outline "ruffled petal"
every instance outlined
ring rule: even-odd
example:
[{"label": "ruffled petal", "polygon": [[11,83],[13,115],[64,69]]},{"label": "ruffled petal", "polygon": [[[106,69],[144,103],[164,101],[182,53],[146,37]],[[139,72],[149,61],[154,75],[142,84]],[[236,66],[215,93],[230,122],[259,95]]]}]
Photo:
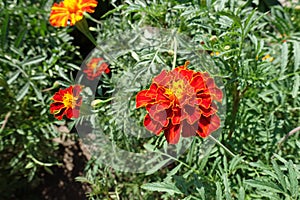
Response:
[{"label": "ruffled petal", "polygon": [[172,125],[168,127],[168,128],[164,130],[164,135],[166,139],[169,144],[177,144],[179,140],[180,136],[181,129],[181,125],[180,124],[178,125]]},{"label": "ruffled petal", "polygon": [[217,130],[220,126],[220,119],[217,115],[213,115],[207,118],[202,116],[198,124],[199,128],[198,128],[197,132],[200,137],[204,138],[211,134],[213,132]]},{"label": "ruffled petal", "polygon": [[144,121],[144,125],[146,128],[146,129],[155,134],[158,135],[162,132],[163,128],[163,126],[158,122],[157,122],[151,118],[149,114],[146,114]]},{"label": "ruffled petal", "polygon": [[194,136],[196,135],[196,131],[198,127],[198,122],[194,123],[193,125],[189,124],[185,119],[182,123],[182,136],[185,137],[189,137]]},{"label": "ruffled petal", "polygon": [[148,90],[143,90],[139,92],[136,97],[136,108],[137,108],[143,107],[149,104],[150,103],[155,102],[153,101],[155,100],[147,95]]}]

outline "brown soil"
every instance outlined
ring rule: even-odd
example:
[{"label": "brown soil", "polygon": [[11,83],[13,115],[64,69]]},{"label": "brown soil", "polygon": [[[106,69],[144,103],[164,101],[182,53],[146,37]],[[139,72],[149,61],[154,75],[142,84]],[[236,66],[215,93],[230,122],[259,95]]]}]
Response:
[{"label": "brown soil", "polygon": [[43,182],[38,188],[40,199],[53,200],[81,200],[86,199],[85,193],[89,191],[90,189],[88,185],[75,181],[75,178],[83,175],[84,168],[87,162],[87,158],[85,154],[82,150],[82,145],[80,141],[75,142],[71,140],[64,141],[60,139],[56,139],[55,141],[60,143],[60,151],[61,155],[63,162],[63,166],[56,166],[51,168],[53,175],[45,171],[41,175]]}]

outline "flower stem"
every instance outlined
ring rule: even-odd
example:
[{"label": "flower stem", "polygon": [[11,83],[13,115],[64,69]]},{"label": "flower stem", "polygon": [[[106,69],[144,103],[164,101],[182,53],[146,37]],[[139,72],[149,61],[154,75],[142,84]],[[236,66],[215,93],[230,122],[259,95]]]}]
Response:
[{"label": "flower stem", "polygon": [[236,155],[225,146],[218,140],[214,137],[210,135],[208,136],[221,147],[228,153],[233,157],[236,157]]}]

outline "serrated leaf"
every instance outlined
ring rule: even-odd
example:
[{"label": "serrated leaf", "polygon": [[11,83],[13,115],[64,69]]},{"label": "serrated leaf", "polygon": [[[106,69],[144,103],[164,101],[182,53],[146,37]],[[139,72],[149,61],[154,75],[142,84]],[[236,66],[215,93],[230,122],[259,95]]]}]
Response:
[{"label": "serrated leaf", "polygon": [[159,182],[156,182],[152,183],[147,183],[142,185],[141,188],[146,190],[153,191],[162,192],[166,192],[170,194],[171,195],[178,194],[182,194],[182,193],[175,185],[171,183]]},{"label": "serrated leaf", "polygon": [[285,178],[284,175],[278,165],[276,161],[274,160],[272,160],[273,169],[274,169],[277,176],[277,178],[279,182],[283,188],[285,192],[287,191]]},{"label": "serrated leaf", "polygon": [[292,162],[290,160],[287,167],[288,167],[288,173],[290,185],[290,191],[293,197],[296,197],[294,196],[298,195],[299,190],[297,189],[299,188],[298,184],[297,175]]},{"label": "serrated leaf", "polygon": [[284,192],[281,187],[280,187],[272,182],[261,181],[257,180],[246,180],[245,183],[257,189],[263,189],[267,190],[271,192],[284,193]]},{"label": "serrated leaf", "polygon": [[181,163],[174,168],[168,173],[166,178],[163,180],[166,181],[167,183],[167,181],[172,179],[172,176],[176,174],[180,169],[182,165],[182,163]]},{"label": "serrated leaf", "polygon": [[220,182],[217,182],[216,185],[217,189],[216,190],[216,200],[222,200],[222,191]]},{"label": "serrated leaf", "polygon": [[159,162],[158,164],[154,165],[151,169],[146,172],[146,176],[154,173],[163,167],[170,161],[173,159],[169,158],[167,159],[165,159]]},{"label": "serrated leaf", "polygon": [[299,69],[300,63],[300,55],[299,57],[300,53],[300,47],[299,42],[295,42],[293,43],[294,53],[294,72],[295,72]]},{"label": "serrated leaf", "polygon": [[284,42],[281,49],[281,76],[283,75],[287,68],[288,60],[288,47],[287,42]]},{"label": "serrated leaf", "polygon": [[58,69],[59,75],[67,81],[71,82],[71,81],[61,68],[59,67]]},{"label": "serrated leaf", "polygon": [[238,195],[238,200],[245,200],[245,191],[243,187],[240,187]]},{"label": "serrated leaf", "polygon": [[36,64],[37,64],[45,60],[46,58],[46,56],[37,56],[35,57],[24,61],[20,64],[24,67],[25,66]]},{"label": "serrated leaf", "polygon": [[19,101],[24,98],[24,97],[28,92],[30,85],[29,81],[28,83],[25,84],[21,89],[16,96],[16,100]]},{"label": "serrated leaf", "polygon": [[21,72],[22,71],[17,71],[7,82],[9,85],[13,83],[19,76]]},{"label": "serrated leaf", "polygon": [[297,75],[295,75],[295,80],[294,81],[292,93],[292,97],[295,98],[298,96],[298,93],[300,85],[300,77],[297,73]]}]

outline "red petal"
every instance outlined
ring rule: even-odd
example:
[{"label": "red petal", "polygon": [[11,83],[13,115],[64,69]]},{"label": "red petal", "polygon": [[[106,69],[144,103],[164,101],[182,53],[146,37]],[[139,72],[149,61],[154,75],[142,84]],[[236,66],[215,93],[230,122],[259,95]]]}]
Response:
[{"label": "red petal", "polygon": [[212,102],[211,96],[208,94],[200,94],[202,95],[197,95],[198,105],[202,107],[207,109],[211,106]]},{"label": "red petal", "polygon": [[201,77],[201,73],[197,73],[197,75],[193,77],[190,83],[190,84],[194,89],[195,92],[197,92],[204,89],[205,87],[204,81],[202,75]]},{"label": "red petal", "polygon": [[73,110],[70,108],[69,108],[65,111],[65,115],[66,113],[67,118],[71,119],[73,116]]},{"label": "red petal", "polygon": [[60,113],[57,113],[53,116],[59,120],[63,120],[62,119],[65,114],[66,107],[65,109],[65,107],[63,108],[58,112]]},{"label": "red petal", "polygon": [[190,124],[193,124],[200,119],[201,113],[201,111],[196,106],[196,105],[192,106],[188,105],[185,105],[182,110],[183,110],[183,111],[182,115],[183,114],[182,118],[188,120],[186,121]]},{"label": "red petal", "polygon": [[207,118],[202,116],[198,124],[199,126],[199,127],[197,131],[198,135],[203,138],[207,137],[209,135],[213,132],[217,130],[220,126],[220,120],[218,116],[216,115],[214,115]]},{"label": "red petal", "polygon": [[180,136],[181,126],[180,124],[178,125],[171,125],[166,129],[164,131],[164,135],[166,139],[169,144],[177,144],[179,140]]},{"label": "red petal", "polygon": [[147,111],[148,111],[151,118],[162,125],[164,127],[166,127],[168,123],[168,117],[167,112],[162,105],[156,104],[154,105],[148,105],[147,107]]},{"label": "red petal", "polygon": [[186,69],[181,69],[183,70],[179,70],[180,76],[181,74],[180,78],[182,79],[191,80],[193,76],[194,72],[194,71]]},{"label": "red petal", "polygon": [[192,125],[190,125],[185,119],[182,123],[182,136],[185,137],[189,137],[194,136],[196,135],[196,131],[198,126],[198,123],[196,123]]},{"label": "red petal", "polygon": [[217,88],[211,88],[213,89],[209,89],[214,98],[214,100],[221,102],[223,97],[223,93],[221,89]]},{"label": "red petal", "polygon": [[163,126],[159,123],[152,119],[148,113],[145,117],[144,121],[144,125],[148,130],[157,135],[158,135],[162,132],[163,128]]},{"label": "red petal", "polygon": [[182,115],[180,107],[172,107],[171,111],[172,109],[172,112],[171,121],[173,125],[178,124],[180,124],[181,119],[182,121],[182,116],[180,115]]},{"label": "red petal", "polygon": [[164,69],[161,73],[154,78],[153,79],[153,83],[157,83],[158,85],[165,86],[166,82],[169,82],[165,79],[167,79],[168,72],[165,70]]},{"label": "red petal", "polygon": [[154,99],[148,96],[147,95],[148,90],[143,90],[139,92],[136,97],[136,108],[138,108],[146,106],[148,104],[153,102],[154,100]]},{"label": "red petal", "polygon": [[55,103],[51,103],[50,106],[50,112],[51,114],[55,113],[55,110],[57,112],[61,110],[63,107],[64,109],[64,104],[60,102],[53,102]]}]

